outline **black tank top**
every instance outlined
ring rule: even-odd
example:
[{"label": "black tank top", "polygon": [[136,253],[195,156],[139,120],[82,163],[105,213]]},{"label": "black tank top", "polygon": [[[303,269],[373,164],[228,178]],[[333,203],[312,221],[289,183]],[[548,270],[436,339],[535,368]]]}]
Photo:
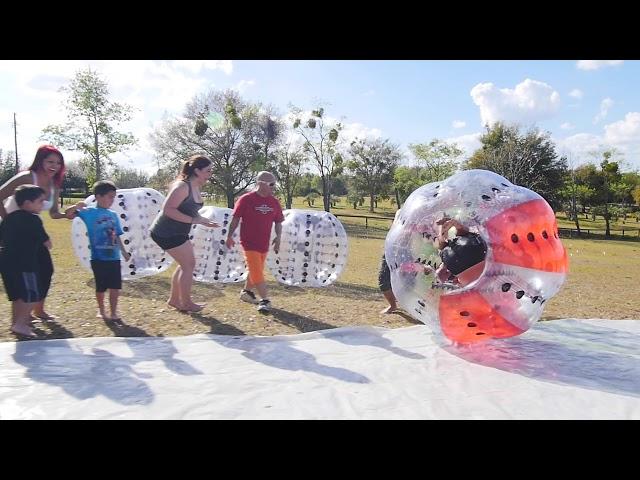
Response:
[{"label": "black tank top", "polygon": [[[172,236],[188,234],[192,224],[178,221],[170,218],[161,211],[157,216],[152,225],[150,231],[159,237],[167,238]],[[188,195],[180,204],[177,208],[178,211],[193,218],[200,216],[198,212],[204,205],[204,203],[198,203],[193,199],[191,182],[183,180],[188,186]]]}]

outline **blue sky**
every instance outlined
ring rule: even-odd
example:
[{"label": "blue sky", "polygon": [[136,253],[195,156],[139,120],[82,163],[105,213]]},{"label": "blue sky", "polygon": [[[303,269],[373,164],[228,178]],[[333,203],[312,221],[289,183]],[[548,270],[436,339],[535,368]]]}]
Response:
[{"label": "blue sky", "polygon": [[[469,152],[476,148],[483,124],[499,120],[537,126],[550,132],[560,152],[571,156],[574,165],[591,160],[590,151],[614,146],[624,154],[626,168],[640,169],[640,61],[339,61],[48,61],[0,61],[0,149],[13,150],[12,117],[17,113],[19,153],[24,164],[30,160],[38,144],[39,131],[47,124],[62,120],[59,87],[67,83],[77,69],[89,65],[100,72],[110,86],[113,100],[128,102],[136,108],[134,119],[124,127],[141,139],[139,147],[125,155],[119,155],[116,160],[123,165],[151,170],[155,164],[154,153],[148,143],[148,134],[165,114],[180,115],[184,105],[193,95],[211,88],[235,88],[247,99],[273,104],[285,115],[289,102],[309,110],[316,98],[329,103],[325,110],[330,117],[343,118],[350,136],[380,136],[391,139],[405,150],[408,144],[428,141],[436,137],[457,143]],[[68,151],[67,159],[78,158],[77,154]]]}]

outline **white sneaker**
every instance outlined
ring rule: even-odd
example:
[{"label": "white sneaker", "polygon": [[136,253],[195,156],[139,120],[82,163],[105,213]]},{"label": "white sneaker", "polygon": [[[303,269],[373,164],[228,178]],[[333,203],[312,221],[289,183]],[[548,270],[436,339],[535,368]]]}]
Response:
[{"label": "white sneaker", "polygon": [[270,311],[271,309],[271,302],[267,299],[261,299],[259,303],[257,309],[258,311],[262,313],[266,313]]},{"label": "white sneaker", "polygon": [[259,303],[258,300],[253,292],[249,290],[243,289],[241,292],[240,299],[245,302],[255,305]]}]

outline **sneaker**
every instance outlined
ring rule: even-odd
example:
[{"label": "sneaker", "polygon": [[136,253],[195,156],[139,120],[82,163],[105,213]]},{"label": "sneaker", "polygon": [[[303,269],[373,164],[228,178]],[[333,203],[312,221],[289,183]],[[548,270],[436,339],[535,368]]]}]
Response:
[{"label": "sneaker", "polygon": [[257,308],[258,312],[266,313],[270,311],[271,309],[271,302],[267,299],[261,299]]},{"label": "sneaker", "polygon": [[241,292],[240,299],[245,302],[253,304],[258,304],[258,300],[253,292],[249,290],[243,289]]}]

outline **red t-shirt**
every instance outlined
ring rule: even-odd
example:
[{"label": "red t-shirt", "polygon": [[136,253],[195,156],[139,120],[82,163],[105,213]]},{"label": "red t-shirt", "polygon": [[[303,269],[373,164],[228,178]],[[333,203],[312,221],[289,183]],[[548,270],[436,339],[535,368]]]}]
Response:
[{"label": "red t-shirt", "polygon": [[280,223],[284,221],[284,217],[282,211],[279,201],[273,196],[265,197],[261,196],[255,191],[244,194],[240,197],[235,205],[233,216],[242,219],[240,230],[240,240],[241,244],[245,250],[267,253],[269,250],[271,231],[273,222]]}]

